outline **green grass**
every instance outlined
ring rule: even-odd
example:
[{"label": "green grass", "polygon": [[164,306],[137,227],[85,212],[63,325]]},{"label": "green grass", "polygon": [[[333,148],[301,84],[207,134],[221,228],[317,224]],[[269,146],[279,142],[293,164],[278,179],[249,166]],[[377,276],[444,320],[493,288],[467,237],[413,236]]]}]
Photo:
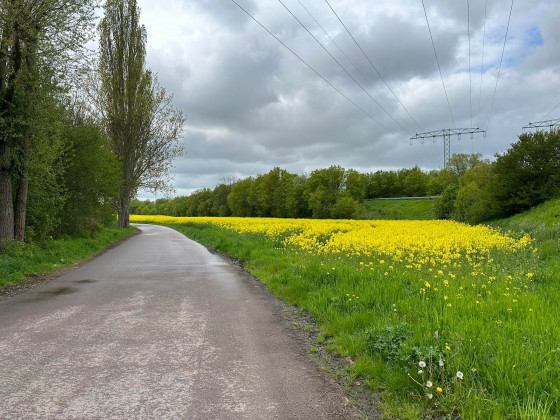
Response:
[{"label": "green grass", "polygon": [[61,268],[90,258],[115,242],[133,233],[135,228],[126,229],[105,229],[99,232],[93,237],[67,238],[48,241],[43,248],[33,244],[15,242],[7,245],[5,251],[0,254],[0,288],[23,281],[29,276],[50,274]]},{"label": "green grass", "polygon": [[428,220],[435,219],[433,208],[435,200],[375,200],[363,202],[364,212],[361,218],[375,220]]},{"label": "green grass", "polygon": [[[320,326],[320,342],[328,343],[328,349],[355,361],[350,375],[381,394],[386,415],[406,419],[430,418],[497,419],[560,419],[560,310],[560,249],[558,245],[560,200],[556,200],[510,219],[495,221],[492,225],[520,237],[525,233],[532,233],[536,246],[513,254],[496,252],[487,257],[471,256],[481,264],[474,274],[472,265],[464,261],[455,265],[409,269],[406,261],[393,261],[390,256],[379,256],[371,267],[359,264],[365,261],[359,257],[314,255],[283,246],[260,235],[243,235],[198,224],[168,225],[193,239],[245,263],[246,268],[282,299],[309,312]],[[418,292],[427,280],[432,284],[423,294]],[[429,379],[434,384],[429,388],[425,385]],[[456,377],[462,371],[463,379]]]}]

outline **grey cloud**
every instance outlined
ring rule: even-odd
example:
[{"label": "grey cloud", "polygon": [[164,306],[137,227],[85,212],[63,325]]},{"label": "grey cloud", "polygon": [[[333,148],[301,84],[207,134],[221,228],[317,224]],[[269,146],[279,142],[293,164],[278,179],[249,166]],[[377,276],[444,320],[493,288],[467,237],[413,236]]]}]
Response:
[{"label": "grey cloud", "polygon": [[[181,3],[184,16],[172,16],[177,28],[169,34],[164,15],[142,16],[148,27],[148,63],[159,75],[162,85],[175,95],[175,103],[190,116],[185,141],[187,156],[176,161],[175,184],[179,192],[213,186],[224,177],[242,177],[267,172],[276,165],[298,173],[336,164],[367,170],[420,166],[428,170],[442,165],[442,141],[409,144],[410,133],[452,127],[451,120],[420,2],[414,0],[342,1],[332,3],[389,84],[422,127],[417,127],[387,90],[325,4],[321,2],[302,1],[370,80],[369,91],[407,130],[402,129],[366,96],[276,1],[240,0],[255,16],[353,101],[389,128],[388,132],[363,114],[287,51],[230,1],[197,0]],[[560,12],[554,0],[515,3],[509,39],[487,138],[452,140],[452,151],[484,153],[488,157],[507,148],[527,122],[545,114],[560,100],[560,53],[554,44],[560,35]],[[506,0],[488,0],[487,21],[483,20],[485,0],[471,0],[471,76],[468,72],[466,3],[443,0],[425,0],[456,126],[471,125],[470,94],[473,102],[473,123],[485,127],[489,116],[510,2]],[[295,0],[283,0],[345,66],[347,62]],[[485,64],[480,99],[479,94],[483,32],[486,23]],[[537,27],[542,35],[543,45],[529,45],[527,33]],[[177,3],[162,0],[162,4],[170,4],[177,15]],[[349,70],[361,81],[350,65]]]}]

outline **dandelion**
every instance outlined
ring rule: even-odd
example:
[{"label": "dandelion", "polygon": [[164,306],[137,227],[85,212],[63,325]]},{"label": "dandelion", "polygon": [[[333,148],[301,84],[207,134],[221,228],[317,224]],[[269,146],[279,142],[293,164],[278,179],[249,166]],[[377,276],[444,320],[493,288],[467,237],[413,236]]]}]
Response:
[{"label": "dandelion", "polygon": [[424,368],[426,367],[426,365],[425,361],[420,361],[419,363],[419,367]]},{"label": "dandelion", "polygon": [[445,349],[447,350],[451,350],[451,347],[450,349],[449,345],[446,344]]},{"label": "dandelion", "polygon": [[444,364],[443,360],[440,359],[439,362],[439,366],[442,367],[444,366]]},{"label": "dandelion", "polygon": [[429,393],[427,395],[428,399],[432,399],[433,398],[433,394]]},{"label": "dandelion", "polygon": [[428,380],[426,383],[426,387],[431,388],[433,386],[432,382]]},{"label": "dandelion", "polygon": [[471,370],[474,374],[476,372],[476,368],[473,367]]},{"label": "dandelion", "polygon": [[423,370],[419,370],[418,373],[420,375],[424,374],[423,373]]},{"label": "dandelion", "polygon": [[461,371],[457,371],[456,376],[457,378],[462,380],[464,376],[462,372]]},{"label": "dandelion", "polygon": [[443,391],[444,390],[440,387],[437,387],[436,390],[437,392],[442,393]]}]

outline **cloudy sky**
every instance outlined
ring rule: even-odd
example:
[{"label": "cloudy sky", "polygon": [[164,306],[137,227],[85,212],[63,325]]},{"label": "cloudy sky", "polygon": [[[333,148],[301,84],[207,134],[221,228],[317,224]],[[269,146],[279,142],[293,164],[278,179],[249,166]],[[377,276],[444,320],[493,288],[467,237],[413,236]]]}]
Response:
[{"label": "cloudy sky", "polygon": [[[139,0],[141,19],[148,31],[148,66],[159,74],[160,83],[174,95],[175,104],[189,116],[183,140],[187,154],[175,161],[174,186],[181,196],[203,187],[212,188],[224,178],[241,178],[267,172],[276,165],[298,174],[333,165],[365,171],[418,166],[427,170],[443,166],[443,140],[410,143],[410,137],[417,133],[447,128],[479,127],[487,131],[487,136],[452,138],[451,153],[482,153],[488,158],[507,149],[528,122],[560,117],[560,72],[560,26],[560,5],[557,0],[515,0],[493,109],[492,104],[512,0],[424,0],[449,103],[446,99],[421,0],[328,0],[342,24],[324,0],[235,0],[318,73],[309,68],[230,0]],[[357,47],[342,22],[357,41]],[[287,9],[307,28],[308,32]]]}]

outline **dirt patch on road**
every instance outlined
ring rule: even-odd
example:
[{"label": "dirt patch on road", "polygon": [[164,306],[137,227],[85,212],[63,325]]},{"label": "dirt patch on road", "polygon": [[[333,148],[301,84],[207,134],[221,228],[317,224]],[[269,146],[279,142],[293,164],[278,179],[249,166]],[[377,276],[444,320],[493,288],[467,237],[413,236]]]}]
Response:
[{"label": "dirt patch on road", "polygon": [[50,274],[36,275],[30,275],[24,280],[18,283],[0,288],[0,301],[5,300],[41,285],[72,271],[86,263],[114,248],[131,238],[141,233],[141,230],[137,230],[128,236],[117,241],[107,247],[89,258],[69,266],[63,267]]}]

